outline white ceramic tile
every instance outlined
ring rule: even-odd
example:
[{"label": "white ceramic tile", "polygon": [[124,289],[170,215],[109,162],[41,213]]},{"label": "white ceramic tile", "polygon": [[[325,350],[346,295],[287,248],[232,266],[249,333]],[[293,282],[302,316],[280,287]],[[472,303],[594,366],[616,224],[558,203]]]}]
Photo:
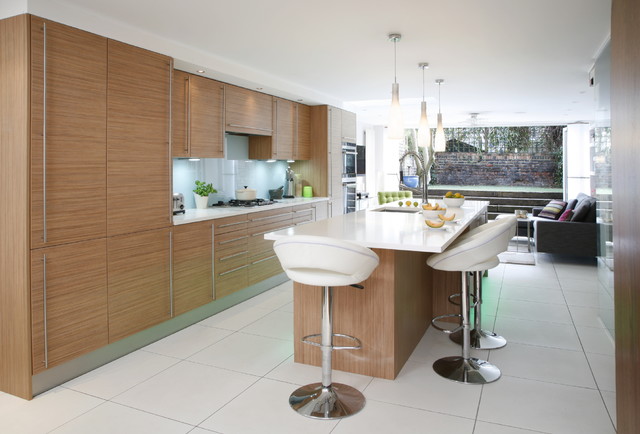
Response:
[{"label": "white ceramic tile", "polygon": [[143,350],[151,352],[181,359],[185,359],[197,352],[218,341],[230,335],[234,331],[203,326],[204,325],[195,324],[177,332],[143,348]]},{"label": "white ceramic tile", "polygon": [[228,434],[296,434],[300,433],[317,434],[329,433],[339,421],[332,421],[316,420],[299,415],[289,407],[288,398],[292,391],[290,384],[267,379],[261,379],[206,420],[200,424],[201,427]]},{"label": "white ceramic tile", "polygon": [[97,434],[130,433],[178,434],[191,432],[193,426],[135,409],[110,402],[105,403],[56,429],[52,433],[59,434],[84,434],[88,433]]},{"label": "white ceramic tile", "polygon": [[482,388],[458,383],[442,378],[433,371],[432,364],[436,361],[435,357],[431,363],[420,363],[408,361],[395,380],[387,380],[375,378],[365,390],[365,396],[374,400],[458,416],[470,418],[475,417]]},{"label": "white ceramic tile", "polygon": [[[461,346],[450,340],[450,335],[444,333],[430,326],[410,356],[409,360],[416,362],[427,363],[433,363],[435,359],[443,357],[461,355]],[[486,359],[490,353],[486,350],[479,350],[471,349],[471,356],[482,359]],[[450,323],[438,323],[443,327],[451,328],[454,325]],[[485,328],[487,328],[491,325],[491,321],[486,321]]]},{"label": "white ceramic tile", "polygon": [[191,356],[188,360],[196,362],[249,374],[263,376],[292,355],[294,342],[260,336],[246,334],[238,332],[222,340]]},{"label": "white ceramic tile", "polygon": [[494,331],[506,338],[508,342],[522,343],[524,344],[574,350],[583,350],[573,325],[552,323],[547,322],[523,320],[512,318],[503,318],[499,316],[496,320]]},{"label": "white ceramic tile", "polygon": [[205,326],[213,327],[235,331],[239,330],[257,320],[269,314],[272,310],[256,307],[244,306],[243,304],[239,304],[216,314],[202,321],[198,324]]},{"label": "white ceramic tile", "polygon": [[483,386],[483,392],[478,414],[478,420],[516,427],[555,433],[613,434],[614,430],[598,390],[542,382],[505,376],[493,383]]},{"label": "white ceramic tile", "polygon": [[558,277],[561,281],[572,280],[593,281],[597,281],[597,267],[595,262],[588,264],[566,264],[558,263],[554,264]]},{"label": "white ceramic tile", "polygon": [[51,431],[57,427],[103,403],[102,399],[97,398],[68,389],[59,387],[39,395],[30,401],[5,394],[0,394],[0,432],[4,433],[29,434],[40,434]]},{"label": "white ceramic tile", "polygon": [[586,293],[590,293],[597,292],[599,288],[599,284],[597,280],[593,279],[589,280],[575,279],[559,279],[561,287],[563,291],[572,291]]},{"label": "white ceramic tile", "polygon": [[599,308],[599,294],[596,292],[583,292],[577,291],[563,290],[567,303],[567,305],[572,306],[586,307]]},{"label": "white ceramic tile", "polygon": [[293,301],[293,292],[279,286],[278,289],[266,291],[242,303],[243,306],[248,307],[255,307],[271,311],[278,309]]},{"label": "white ceramic tile", "polygon": [[289,312],[293,313],[294,311],[293,302],[291,302],[287,304],[278,309],[280,311]]},{"label": "white ceramic tile", "polygon": [[600,317],[600,313],[599,309],[590,307],[568,306],[571,315],[574,323],[578,327],[582,327],[582,326],[598,328],[605,328],[603,321]]},{"label": "white ceramic tile", "polygon": [[503,285],[502,291],[500,296],[501,300],[513,300],[537,302],[553,304],[566,304],[562,291],[543,289],[545,288],[538,288],[510,285]]},{"label": "white ceramic tile", "polygon": [[497,316],[500,318],[515,318],[525,320],[565,324],[572,324],[572,320],[568,309],[566,305],[543,303],[529,301],[511,300],[502,298],[499,303]]},{"label": "white ceramic tile", "polygon": [[471,434],[473,430],[474,420],[442,414],[377,401],[369,399],[363,410],[355,416],[343,419],[332,432],[332,434],[385,434],[402,432],[402,434],[426,434],[430,433],[445,434]]},{"label": "white ceramic tile", "polygon": [[615,349],[613,340],[605,328],[577,327],[579,337],[585,352],[601,354],[615,357]]},{"label": "white ceramic tile", "polygon": [[191,434],[213,434],[211,433],[218,434],[223,434],[216,431],[204,429],[204,428],[197,427],[188,433]]},{"label": "white ceramic tile", "polygon": [[606,355],[591,353],[586,353],[592,371],[599,389],[606,391],[615,392],[616,388],[615,367],[615,357]]},{"label": "white ceramic tile", "polygon": [[536,431],[495,424],[491,423],[478,421],[475,427],[474,434],[531,434],[540,433],[540,431]]},{"label": "white ceramic tile", "polygon": [[129,354],[66,383],[62,386],[84,393],[106,399],[110,399],[177,363],[176,359],[139,350]]},{"label": "white ceramic tile", "polygon": [[574,351],[552,348],[532,346],[509,342],[505,347],[491,352],[490,361],[500,369],[503,375],[576,386],[592,388],[597,388],[583,351]]},{"label": "white ceramic tile", "polygon": [[481,309],[482,314],[483,318],[485,315],[490,316],[495,316],[497,312],[499,302],[498,298],[489,297],[484,295],[483,293]]},{"label": "white ceramic tile", "polygon": [[[551,290],[560,290],[561,288],[558,279],[552,276],[548,277],[542,276],[520,276],[517,274],[508,274],[506,272],[503,281],[503,286],[522,286],[540,288]],[[535,270],[535,267],[529,267]]]},{"label": "white ceramic tile", "polygon": [[280,310],[276,310],[245,327],[240,331],[243,333],[252,334],[286,340],[293,341],[293,313]]},{"label": "white ceramic tile", "polygon": [[[300,363],[295,363],[292,356],[265,375],[265,377],[283,382],[287,382],[292,384],[292,391],[298,386],[317,382],[321,381],[322,375],[321,367],[308,365]],[[349,385],[361,391],[365,389],[371,381],[373,377],[350,373],[334,369],[332,372],[332,381]]]},{"label": "white ceramic tile", "polygon": [[197,425],[255,382],[258,377],[186,361],[182,361],[143,383],[114,398],[112,401],[128,406],[190,424]]},{"label": "white ceramic tile", "polygon": [[601,391],[601,393],[608,411],[609,415],[612,420],[613,424],[617,427],[616,403],[616,396],[615,392],[605,391]]},{"label": "white ceramic tile", "polygon": [[544,265],[538,266],[511,264],[506,264],[503,283],[508,279],[535,280],[545,280],[554,279],[556,285],[558,284],[556,270],[552,267],[545,267]]}]

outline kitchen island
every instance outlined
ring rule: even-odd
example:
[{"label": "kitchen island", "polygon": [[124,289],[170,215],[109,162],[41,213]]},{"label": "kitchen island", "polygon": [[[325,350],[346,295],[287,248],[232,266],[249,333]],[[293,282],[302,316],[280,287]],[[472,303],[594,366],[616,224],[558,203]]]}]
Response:
[{"label": "kitchen island", "polygon": [[[462,208],[450,209],[448,213],[457,213],[454,222],[445,224],[444,229],[431,229],[425,225],[422,213],[399,209],[396,204],[339,216],[302,226],[290,228],[265,234],[265,239],[274,240],[293,235],[311,235],[326,236],[353,242],[372,249],[380,257],[380,264],[368,279],[362,283],[364,290],[348,287],[340,287],[335,290],[333,299],[334,331],[358,337],[363,342],[360,350],[336,351],[333,356],[333,368],[340,370],[387,379],[395,379],[427,329],[433,316],[444,313],[455,313],[455,308],[448,303],[447,296],[460,290],[460,273],[438,271],[426,266],[426,260],[430,254],[442,252],[462,233],[469,228],[485,221],[488,201],[466,201]],[[294,283],[294,358],[296,362],[320,366],[320,350],[300,342],[303,336],[318,333],[320,322],[321,288]],[[335,338],[336,344],[341,346],[340,338]]]}]

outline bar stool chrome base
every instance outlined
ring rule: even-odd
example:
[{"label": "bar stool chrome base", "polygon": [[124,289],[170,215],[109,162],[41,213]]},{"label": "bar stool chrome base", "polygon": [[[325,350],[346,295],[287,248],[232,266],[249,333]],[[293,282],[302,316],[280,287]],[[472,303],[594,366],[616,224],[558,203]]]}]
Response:
[{"label": "bar stool chrome base", "polygon": [[366,400],[360,391],[350,386],[339,383],[334,383],[327,387],[323,387],[321,383],[314,383],[300,387],[291,394],[289,398],[289,404],[297,413],[307,417],[326,420],[343,418],[357,413],[365,407]]},{"label": "bar stool chrome base", "polygon": [[[485,350],[502,348],[507,344],[507,340],[503,337],[493,332],[481,329],[479,331],[476,329],[472,329],[470,333],[470,347],[476,349],[485,349]],[[462,330],[450,334],[450,340],[462,346],[463,338]]]},{"label": "bar stool chrome base", "polygon": [[500,369],[486,361],[471,357],[466,359],[459,356],[451,356],[437,360],[433,365],[434,371],[443,377],[453,381],[469,384],[486,384],[498,380],[501,375]]}]

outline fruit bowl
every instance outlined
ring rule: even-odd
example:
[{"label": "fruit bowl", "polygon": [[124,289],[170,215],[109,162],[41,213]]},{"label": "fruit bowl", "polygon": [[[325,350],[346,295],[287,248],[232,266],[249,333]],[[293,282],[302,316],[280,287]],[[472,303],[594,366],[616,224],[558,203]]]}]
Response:
[{"label": "fruit bowl", "polygon": [[454,208],[458,208],[462,206],[465,200],[465,198],[459,198],[443,197],[443,200],[445,204],[449,207]]},{"label": "fruit bowl", "polygon": [[423,215],[424,218],[430,220],[439,220],[438,215],[442,214],[443,215],[446,213],[447,209],[445,208],[440,208],[442,209],[432,210],[424,210],[422,211]]},{"label": "fruit bowl", "polygon": [[404,183],[407,187],[414,188],[418,187],[419,181],[419,180],[418,176],[414,175],[406,175],[402,178]]}]

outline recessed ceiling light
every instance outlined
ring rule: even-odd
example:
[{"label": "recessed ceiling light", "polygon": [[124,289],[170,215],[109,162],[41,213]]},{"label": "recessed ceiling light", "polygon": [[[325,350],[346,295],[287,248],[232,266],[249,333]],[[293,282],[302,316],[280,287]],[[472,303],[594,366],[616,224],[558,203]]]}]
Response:
[{"label": "recessed ceiling light", "polygon": [[205,73],[205,70],[201,69],[200,69],[195,72],[199,73]]},{"label": "recessed ceiling light", "polygon": [[188,161],[194,161],[192,162],[199,161],[200,161],[200,158],[189,158]]},{"label": "recessed ceiling light", "polygon": [[304,100],[302,99],[297,99],[298,102],[302,102]]},{"label": "recessed ceiling light", "polygon": [[263,90],[263,88],[261,87],[257,87],[256,90]]}]

